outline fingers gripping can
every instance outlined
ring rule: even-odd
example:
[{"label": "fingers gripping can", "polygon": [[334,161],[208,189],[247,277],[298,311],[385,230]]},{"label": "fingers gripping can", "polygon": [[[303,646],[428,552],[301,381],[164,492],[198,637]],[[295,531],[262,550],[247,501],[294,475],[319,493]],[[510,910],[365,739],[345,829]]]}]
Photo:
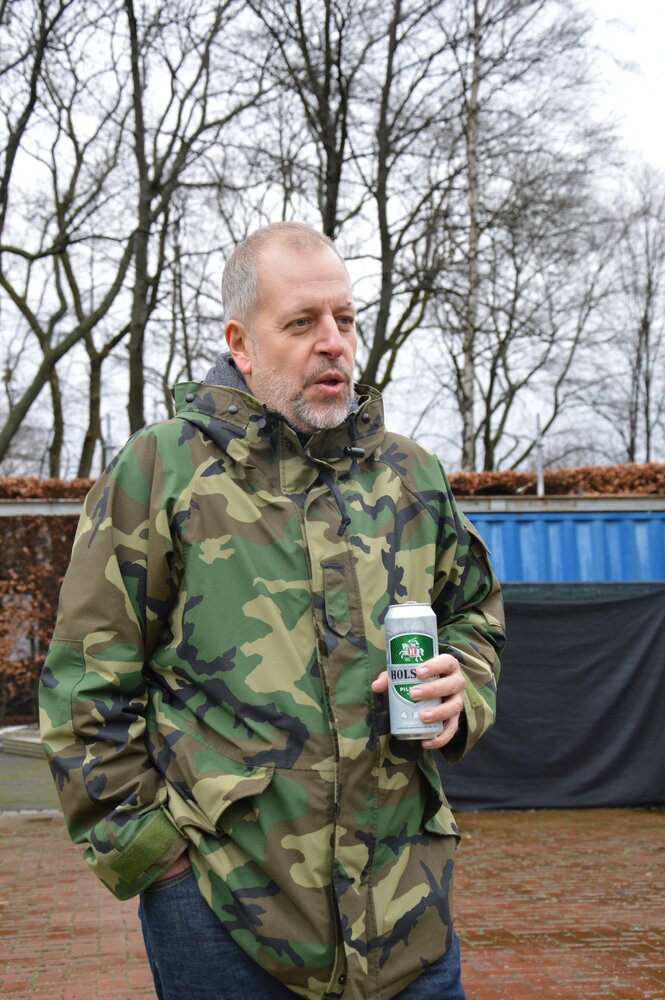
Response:
[{"label": "fingers gripping can", "polygon": [[437,617],[429,605],[412,602],[402,604],[390,606],[385,619],[387,656],[387,668],[389,680],[388,690],[391,734],[402,740],[423,739],[439,733],[443,727],[440,722],[425,724],[420,717],[420,709],[437,706],[441,703],[440,699],[414,702],[410,696],[410,689],[419,682],[416,672],[417,666],[438,653]]}]

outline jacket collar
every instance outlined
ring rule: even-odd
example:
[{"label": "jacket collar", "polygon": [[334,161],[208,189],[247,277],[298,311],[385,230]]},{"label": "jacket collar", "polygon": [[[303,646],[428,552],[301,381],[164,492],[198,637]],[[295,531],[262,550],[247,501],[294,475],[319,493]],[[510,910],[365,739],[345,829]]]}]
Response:
[{"label": "jacket collar", "polygon": [[297,433],[282,416],[269,410],[250,393],[229,385],[215,385],[207,383],[184,382],[174,388],[177,416],[200,429],[202,433],[232,457],[239,458],[251,451],[251,465],[272,465],[276,461],[287,461],[299,457],[314,466],[321,463],[332,468],[337,476],[350,472],[355,463],[361,464],[369,459],[382,442],[385,433],[382,397],[376,389],[359,385],[355,386],[357,407],[338,427],[315,432],[304,445]]}]

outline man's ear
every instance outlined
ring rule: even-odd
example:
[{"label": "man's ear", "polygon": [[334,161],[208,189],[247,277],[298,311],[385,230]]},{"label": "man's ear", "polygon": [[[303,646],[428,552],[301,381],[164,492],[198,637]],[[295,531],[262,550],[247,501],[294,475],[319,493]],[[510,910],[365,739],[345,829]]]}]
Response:
[{"label": "man's ear", "polygon": [[251,375],[252,367],[251,336],[244,324],[236,320],[230,320],[225,327],[225,337],[230,351],[237,368],[246,377]]}]

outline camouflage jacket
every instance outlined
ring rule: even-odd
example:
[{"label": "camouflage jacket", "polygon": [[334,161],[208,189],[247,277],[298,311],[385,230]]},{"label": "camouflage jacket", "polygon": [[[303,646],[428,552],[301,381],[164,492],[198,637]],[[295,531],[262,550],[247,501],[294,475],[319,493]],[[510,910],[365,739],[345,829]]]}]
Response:
[{"label": "camouflage jacket", "polygon": [[456,653],[467,678],[464,734],[442,754],[450,760],[465,753],[492,723],[503,629],[499,589],[478,536],[456,507],[438,459],[406,438],[385,431],[380,395],[363,389],[357,410],[337,429],[316,432],[305,447],[291,427],[248,394],[232,388],[192,383],[176,388],[177,416],[135,434],[87,497],[60,600],[57,625],[41,680],[42,735],[72,839],[87,846],[84,857],[119,899],[141,892],[187,848],[201,892],[237,942],[268,971],[302,997],[390,998],[441,956],[452,939],[451,878],[458,831],[443,792],[435,754],[389,736],[386,697],[373,694],[370,683],[385,667],[384,617],[389,604],[411,600],[432,603],[439,620],[441,649]]}]

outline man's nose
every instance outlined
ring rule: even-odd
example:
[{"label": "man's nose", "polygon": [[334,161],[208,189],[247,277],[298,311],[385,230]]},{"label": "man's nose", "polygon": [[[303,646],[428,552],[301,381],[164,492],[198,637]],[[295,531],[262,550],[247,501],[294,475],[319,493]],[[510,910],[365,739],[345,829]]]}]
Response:
[{"label": "man's nose", "polygon": [[322,318],[320,326],[320,333],[316,343],[316,348],[319,353],[326,354],[334,357],[338,357],[344,352],[344,340],[334,316],[327,316]]}]

